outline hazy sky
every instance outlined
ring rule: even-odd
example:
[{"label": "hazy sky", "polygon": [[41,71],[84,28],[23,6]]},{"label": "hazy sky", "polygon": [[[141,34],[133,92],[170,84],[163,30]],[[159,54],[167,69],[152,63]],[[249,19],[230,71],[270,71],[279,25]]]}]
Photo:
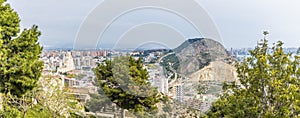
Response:
[{"label": "hazy sky", "polygon": [[[300,0],[253,0],[249,1],[237,0],[198,0],[199,4],[204,8],[213,20],[217,27],[222,38],[224,46],[228,48],[232,47],[236,48],[249,47],[255,47],[256,41],[262,38],[262,32],[267,29],[270,33],[270,42],[274,42],[280,40],[284,41],[286,47],[300,47]],[[45,47],[72,47],[72,46],[82,23],[89,14],[95,8],[103,1],[100,0],[17,0],[7,0],[20,15],[22,28],[27,28],[36,23],[40,27],[42,34],[40,41]],[[201,35],[196,32],[187,24],[173,16],[162,12],[145,10],[130,14],[122,18],[117,22],[105,33],[104,37],[113,37],[121,33],[120,27],[126,26],[126,23],[143,23],[148,22],[154,24],[151,26],[147,24],[131,29],[132,31],[123,32],[122,39],[118,42],[121,44],[116,44],[110,41],[110,40],[99,42],[98,46],[125,45],[129,47],[135,45],[129,45],[138,42],[154,42],[157,40],[164,40],[163,42],[170,47],[173,47],[181,43],[185,37],[201,37]],[[148,15],[143,16],[143,14],[148,14],[159,14],[166,17],[159,18],[161,19],[159,20]],[[164,24],[164,21],[172,24],[179,24],[172,27],[168,27],[165,25],[159,25],[159,23]],[[129,19],[135,19],[130,22],[123,22]],[[191,13],[197,13],[197,11],[191,11]],[[131,41],[134,38],[138,38]],[[181,33],[177,34],[182,30]]]}]

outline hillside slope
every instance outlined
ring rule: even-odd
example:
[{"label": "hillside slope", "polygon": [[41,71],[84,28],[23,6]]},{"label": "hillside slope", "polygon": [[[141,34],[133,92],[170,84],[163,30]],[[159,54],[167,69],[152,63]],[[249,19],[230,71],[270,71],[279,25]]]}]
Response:
[{"label": "hillside slope", "polygon": [[[177,79],[174,85],[179,84],[179,80],[182,81],[183,87],[184,101],[189,107],[197,109],[204,112],[210,107],[211,103],[215,101],[222,91],[222,86],[223,82],[227,82],[238,81],[237,73],[236,72],[236,68],[233,66],[234,60],[227,52],[223,45],[218,42],[211,39],[201,38],[194,39],[190,39],[186,41],[178,47],[173,50],[169,55],[162,59],[162,65],[168,70],[174,70],[179,74],[181,79]],[[199,88],[205,88],[206,90],[205,92],[200,94]],[[170,71],[166,73],[174,72],[175,71]],[[171,88],[173,85],[169,85]]]},{"label": "hillside slope", "polygon": [[198,38],[194,39],[190,39],[186,41],[178,47],[173,50],[174,54],[170,55],[163,59],[166,63],[171,63],[172,66],[173,64],[173,68],[177,70],[178,73],[188,76],[209,65],[211,63],[209,62],[217,61],[221,61],[227,63],[231,63],[230,58],[230,57],[227,52],[223,45],[218,42],[211,39],[201,38]]},{"label": "hillside slope", "polygon": [[228,82],[237,81],[237,77],[236,68],[233,66],[228,64],[221,61],[216,61],[212,62],[207,66],[196,72],[192,74],[191,73],[190,80],[193,81],[211,81]]}]

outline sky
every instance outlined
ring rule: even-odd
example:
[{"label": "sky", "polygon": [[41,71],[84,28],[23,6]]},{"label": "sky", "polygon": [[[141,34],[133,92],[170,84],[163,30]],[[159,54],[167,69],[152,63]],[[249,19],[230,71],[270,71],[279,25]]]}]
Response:
[{"label": "sky", "polygon": [[[263,38],[262,32],[266,30],[271,33],[268,37],[270,44],[280,40],[285,43],[285,47],[300,47],[300,13],[299,0],[253,0],[249,1],[239,0],[196,0],[200,7],[204,9],[211,19],[216,27],[222,40],[217,40],[227,48],[245,48],[254,47],[259,39]],[[38,25],[43,34],[40,38],[40,43],[46,48],[70,48],[74,47],[74,43],[78,37],[78,33],[81,31],[83,23],[92,12],[104,2],[100,0],[23,0],[7,0],[20,16],[22,28],[29,28],[34,24]],[[188,38],[205,37],[202,33],[197,32],[193,26],[181,18],[171,13],[155,9],[146,9],[144,10],[137,10],[124,15],[120,17],[103,33],[98,42],[92,42],[98,47],[104,48],[108,47],[131,48],[135,48],[146,43],[158,42],[167,47],[174,48],[179,45]],[[94,22],[101,24],[113,11],[103,11],[106,15],[101,16]],[[174,8],[180,8],[180,0],[173,0]],[[103,7],[109,7],[113,6],[118,7],[126,4],[119,4],[116,2]],[[191,14],[196,16],[198,12],[190,10]],[[126,5],[132,4],[131,0],[127,0]],[[180,9],[187,9],[191,6],[184,6]],[[207,22],[202,22],[204,27]],[[87,40],[90,37],[86,36]]]}]

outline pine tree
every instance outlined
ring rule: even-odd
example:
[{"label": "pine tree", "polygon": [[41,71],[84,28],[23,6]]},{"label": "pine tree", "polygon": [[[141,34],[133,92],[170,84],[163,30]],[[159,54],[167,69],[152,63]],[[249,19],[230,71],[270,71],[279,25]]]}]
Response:
[{"label": "pine tree", "polygon": [[238,77],[240,78],[240,85],[234,82],[225,84],[223,87],[225,91],[224,95],[217,101],[213,105],[211,109],[207,114],[207,116],[212,117],[260,117],[300,117],[300,80],[300,56],[289,53],[285,54],[282,47],[283,43],[280,41],[272,46],[273,47],[268,47],[268,43],[266,37],[268,33],[264,32],[265,37],[262,43],[258,44],[254,50],[250,51],[251,56],[240,63],[237,66]]},{"label": "pine tree", "polygon": [[17,13],[11,8],[9,4],[6,3],[6,0],[0,0],[0,50],[0,80],[1,78],[0,85],[0,92],[4,94],[11,94],[20,97],[37,86],[37,82],[41,75],[43,64],[39,59],[42,48],[38,42],[38,37],[42,34],[38,30],[38,26],[33,26],[29,29],[24,29],[20,34],[20,20]]},{"label": "pine tree", "polygon": [[127,57],[117,57],[112,61],[108,61],[104,64],[100,64],[95,70],[96,75],[100,86],[109,99],[120,107],[128,110],[132,112],[139,117],[149,117],[151,113],[156,112],[157,108],[156,104],[159,102],[160,97],[156,89],[152,88],[150,83],[148,81],[148,74],[147,70],[143,68],[142,59],[136,60],[131,57],[125,56]]}]

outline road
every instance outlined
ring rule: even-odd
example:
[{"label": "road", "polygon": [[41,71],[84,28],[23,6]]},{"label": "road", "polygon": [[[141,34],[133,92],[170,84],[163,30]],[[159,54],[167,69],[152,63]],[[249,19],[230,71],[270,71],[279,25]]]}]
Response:
[{"label": "road", "polygon": [[[175,69],[170,66],[169,67],[170,69],[175,75],[174,79],[169,83],[169,86],[173,86],[171,85],[177,80],[178,76],[178,75]],[[175,52],[171,52],[173,53],[169,53],[163,56],[158,59],[157,63],[159,66],[159,64],[162,60],[164,58],[170,55],[175,54]],[[169,76],[168,78],[169,80],[171,76]]]},{"label": "road", "polygon": [[[171,71],[175,74],[175,76],[173,80],[169,83],[169,86],[173,86],[172,85],[177,79],[178,75],[175,69],[174,69],[170,66],[169,66]],[[168,77],[168,79],[169,79],[169,78]]]},{"label": "road", "polygon": [[171,52],[173,53],[169,53],[163,56],[158,59],[157,63],[160,63],[162,59],[170,55],[175,54],[175,52]]}]

